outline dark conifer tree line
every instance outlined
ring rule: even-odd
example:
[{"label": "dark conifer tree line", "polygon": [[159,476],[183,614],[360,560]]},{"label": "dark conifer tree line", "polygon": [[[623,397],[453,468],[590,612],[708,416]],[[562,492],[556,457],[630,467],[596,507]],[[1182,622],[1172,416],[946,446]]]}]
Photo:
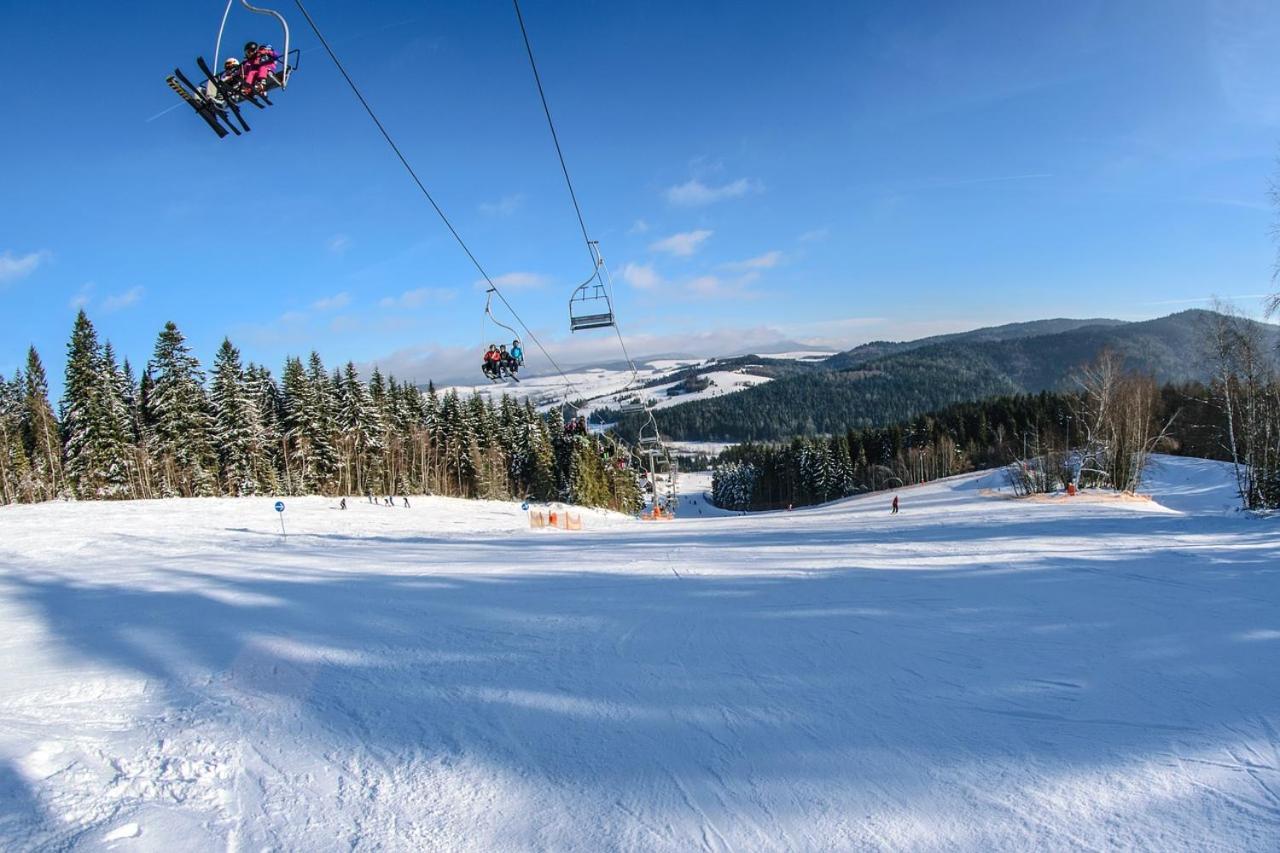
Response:
[{"label": "dark conifer tree line", "polygon": [[25,368],[0,379],[0,504],[60,499],[114,499],[205,496],[434,494],[470,498],[556,500],[633,512],[642,505],[642,494],[628,450],[611,437],[566,435],[560,411],[545,415],[504,395],[499,401],[420,389],[374,370],[366,382],[351,363],[329,372],[318,354],[288,359],[278,381],[266,367],[245,362],[230,341],[222,342],[208,376],[173,322],[165,325],[140,376],[98,334],[83,310],[76,319],[68,347],[63,398],[56,416],[50,403],[46,370],[33,347]]},{"label": "dark conifer tree line", "polygon": [[[1036,393],[957,404],[888,428],[852,429],[830,437],[798,437],[787,443],[749,443],[730,448],[721,455],[713,480],[713,501],[728,509],[773,509],[814,504],[869,491],[897,488],[966,472],[1003,467],[1015,461],[1061,454],[1067,449],[1085,447],[1090,441],[1087,407],[1079,394]],[[1229,461],[1233,459],[1223,387],[1186,383],[1160,387],[1150,422],[1170,427],[1157,448],[1163,452]]]}]

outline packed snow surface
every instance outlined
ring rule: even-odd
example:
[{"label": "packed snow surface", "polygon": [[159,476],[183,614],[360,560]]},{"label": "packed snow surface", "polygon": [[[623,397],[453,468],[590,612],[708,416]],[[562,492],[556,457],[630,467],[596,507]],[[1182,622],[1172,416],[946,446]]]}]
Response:
[{"label": "packed snow surface", "polygon": [[1162,460],[1147,486],[1155,500],[1011,500],[988,474],[901,490],[901,514],[891,517],[886,493],[812,509],[744,516],[717,511],[702,500],[706,475],[686,477],[682,518],[652,523],[584,511],[585,531],[529,530],[518,505],[420,498],[410,508],[287,498],[284,539],[270,499],[36,505],[0,508],[0,846],[7,850],[1040,850],[1045,849],[1280,850],[1280,532],[1276,521],[1234,514],[1223,467],[1193,460]]}]

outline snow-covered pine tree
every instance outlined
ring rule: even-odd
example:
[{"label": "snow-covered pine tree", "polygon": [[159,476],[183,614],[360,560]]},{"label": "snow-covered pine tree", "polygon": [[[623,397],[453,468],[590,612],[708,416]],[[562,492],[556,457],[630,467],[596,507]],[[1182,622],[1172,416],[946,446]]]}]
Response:
[{"label": "snow-covered pine tree", "polygon": [[398,417],[404,418],[402,443],[406,470],[406,492],[417,493],[425,491],[426,444],[425,440],[425,398],[421,391],[410,382],[402,382],[399,389]]},{"label": "snow-covered pine tree", "polygon": [[338,435],[337,424],[338,420],[336,396],[319,354],[313,350],[309,359],[308,378],[312,391],[309,429],[312,446],[313,463],[312,472],[314,479],[308,490],[321,495],[335,491],[338,469],[336,443]]},{"label": "snow-covered pine tree", "polygon": [[22,430],[25,451],[30,462],[32,480],[39,500],[51,500],[59,495],[63,485],[60,427],[49,400],[48,382],[45,370],[35,347],[31,346],[28,351],[23,392]]},{"label": "snow-covered pine tree", "polygon": [[197,360],[191,355],[184,338],[174,323],[168,322],[158,336],[152,359],[147,367],[154,381],[148,399],[147,419],[151,428],[151,454],[155,462],[162,496],[205,496],[214,494],[216,483],[216,458],[211,444],[212,422],[204,386],[204,375]]},{"label": "snow-covered pine tree", "polygon": [[833,439],[833,459],[836,482],[836,496],[841,497],[853,494],[856,490],[856,483],[853,463],[847,436],[840,435]]},{"label": "snow-covered pine tree", "polygon": [[427,392],[423,397],[422,436],[423,447],[421,451],[425,459],[423,477],[423,491],[429,494],[441,491],[443,460],[442,447],[440,434],[441,401],[433,383],[429,382]]},{"label": "snow-covered pine tree", "polygon": [[219,463],[219,479],[224,493],[234,496],[260,494],[269,486],[269,477],[265,476],[269,466],[264,447],[263,428],[254,392],[244,373],[239,350],[225,337],[215,358],[210,395],[213,437]]},{"label": "snow-covered pine tree", "polygon": [[569,490],[569,476],[571,453],[573,440],[565,435],[565,411],[558,405],[549,411],[547,416],[550,435],[552,456],[552,469],[555,486],[555,491],[557,499],[564,499]]},{"label": "snow-covered pine tree", "polygon": [[403,494],[415,491],[414,460],[414,434],[422,399],[408,383],[401,383],[393,376],[388,376],[389,445],[397,493]]},{"label": "snow-covered pine tree", "polygon": [[37,490],[23,440],[23,423],[24,399],[26,383],[19,370],[11,381],[0,375],[0,504],[9,504],[34,500]]},{"label": "snow-covered pine tree", "polygon": [[264,493],[276,494],[286,490],[283,486],[285,450],[281,424],[282,414],[282,399],[273,377],[267,368],[250,363],[245,372],[248,389],[258,411],[261,425],[261,450],[264,462],[260,474]]},{"label": "snow-covered pine tree", "polygon": [[[526,401],[524,409],[524,417],[530,459],[529,466],[526,470],[526,493],[538,500],[553,500],[557,495],[557,487],[555,469],[555,453],[553,442],[554,421],[549,421],[538,413],[530,402]],[[562,421],[557,434],[563,435]]]},{"label": "snow-covered pine tree", "polygon": [[712,492],[713,502],[720,507],[733,510],[746,510],[752,508],[754,491],[758,474],[757,469],[750,463],[741,464],[730,462],[720,466],[714,471]]},{"label": "snow-covered pine tree", "polygon": [[126,498],[138,496],[141,492],[134,475],[134,461],[129,442],[130,422],[125,394],[123,373],[117,362],[113,347],[109,341],[104,344],[100,368],[101,396],[107,423],[108,461],[106,473],[112,488],[111,497]]},{"label": "snow-covered pine tree", "polygon": [[125,436],[126,450],[134,477],[134,497],[153,498],[155,485],[153,481],[147,439],[147,432],[142,411],[142,394],[130,362],[126,357],[118,374],[119,393],[124,403],[127,421]]},{"label": "snow-covered pine tree", "polygon": [[385,491],[381,477],[384,450],[382,443],[384,432],[381,418],[368,389],[360,380],[353,363],[348,362],[342,374],[338,402],[338,420],[347,469],[344,475],[348,490],[354,494],[364,494],[376,491],[380,494]]},{"label": "snow-covered pine tree", "polygon": [[281,381],[281,426],[285,449],[283,458],[286,494],[296,495],[305,494],[310,483],[314,481],[311,433],[309,427],[310,410],[314,407],[312,400],[313,395],[300,358],[291,357],[286,359]]},{"label": "snow-covered pine tree", "polygon": [[443,492],[461,497],[468,497],[474,495],[477,466],[474,427],[468,414],[456,391],[451,389],[445,396],[441,404],[440,425],[440,437],[442,444],[446,471]]},{"label": "snow-covered pine tree", "polygon": [[95,329],[82,309],[77,316],[69,343],[61,408],[64,455],[64,471],[73,494],[80,499],[95,499],[109,496],[115,490],[107,472],[112,460],[112,446],[110,417],[103,396],[102,352]]},{"label": "snow-covered pine tree", "polygon": [[501,499],[507,496],[506,487],[506,460],[504,449],[498,441],[497,418],[491,403],[485,397],[474,393],[467,402],[467,417],[474,430],[477,459],[477,496],[486,499]]}]

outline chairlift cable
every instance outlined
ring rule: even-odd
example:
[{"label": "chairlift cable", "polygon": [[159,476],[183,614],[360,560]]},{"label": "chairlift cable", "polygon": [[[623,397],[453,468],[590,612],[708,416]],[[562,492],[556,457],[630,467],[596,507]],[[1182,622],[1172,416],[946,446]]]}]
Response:
[{"label": "chairlift cable", "polygon": [[492,291],[501,301],[521,327],[563,379],[567,387],[577,394],[581,393],[496,285],[418,175],[349,74],[301,0],[295,0],[295,4],[342,76],[406,171]]},{"label": "chairlift cable", "polygon": [[591,241],[585,222],[570,176],[540,77],[518,0],[512,0],[537,88],[570,196],[581,230],[584,241],[589,251],[593,270],[598,270],[596,253],[591,248]]},{"label": "chairlift cable", "polygon": [[[591,240],[579,202],[573,185],[538,69],[525,23],[518,0],[512,0],[535,82],[556,152],[581,231],[591,259],[595,276],[605,288],[613,313],[612,323],[624,356],[632,372],[632,385],[638,382],[638,370],[628,351],[616,317],[616,309],[612,308],[613,300],[612,279],[596,244]],[[606,276],[600,277],[600,271],[603,267]]]}]

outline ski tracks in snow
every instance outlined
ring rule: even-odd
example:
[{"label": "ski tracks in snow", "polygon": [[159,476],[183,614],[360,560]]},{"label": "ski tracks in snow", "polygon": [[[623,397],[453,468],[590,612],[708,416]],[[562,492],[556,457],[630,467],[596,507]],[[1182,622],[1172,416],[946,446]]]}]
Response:
[{"label": "ski tracks in snow", "polygon": [[16,850],[529,850],[1072,849],[1271,850],[1280,848],[1280,681],[1276,669],[1279,541],[1266,522],[1224,516],[1211,483],[1202,494],[1173,460],[1185,516],[1122,504],[1023,503],[986,497],[963,480],[915,488],[892,520],[880,495],[792,513],[684,518],[651,526],[599,514],[582,535],[529,531],[515,506],[422,498],[404,512],[359,505],[339,514],[321,498],[290,501],[290,540],[277,539],[270,504],[220,500],[4,508],[0,528],[0,834]]}]

